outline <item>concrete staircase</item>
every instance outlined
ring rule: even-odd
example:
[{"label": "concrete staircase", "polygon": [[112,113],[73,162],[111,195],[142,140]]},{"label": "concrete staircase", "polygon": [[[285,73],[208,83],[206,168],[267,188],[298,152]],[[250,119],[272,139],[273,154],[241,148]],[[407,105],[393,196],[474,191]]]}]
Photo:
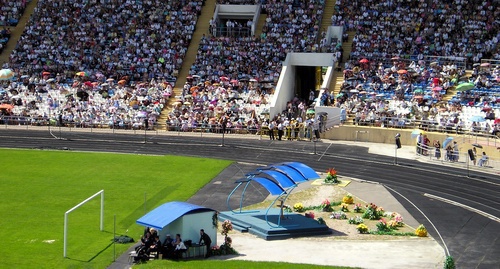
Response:
[{"label": "concrete staircase", "polygon": [[[345,63],[345,62],[349,60],[349,56],[351,52],[352,48],[352,41],[355,34],[354,30],[347,33],[349,36],[347,42],[343,42],[342,44],[343,52],[342,63]],[[330,83],[330,90],[333,90],[335,95],[339,93],[340,92],[340,88],[343,82],[344,82],[343,77],[343,73],[342,71],[340,72],[336,72],[334,73],[334,77],[332,81],[332,83]],[[341,66],[343,71],[343,64]]]},{"label": "concrete staircase", "polygon": [[192,39],[187,51],[173,90],[173,97],[169,101],[163,110],[163,112],[158,120],[158,128],[163,129],[166,127],[165,122],[169,113],[167,112],[171,110],[171,105],[175,100],[175,96],[178,96],[182,94],[182,89],[186,81],[186,77],[189,75],[189,71],[196,59],[198,47],[202,37],[205,34],[207,37],[209,34],[209,21],[213,16],[216,5],[216,0],[206,0],[199,17],[196,23],[196,29],[193,34]]},{"label": "concrete staircase", "polygon": [[30,18],[34,11],[34,10],[38,3],[38,0],[33,0],[28,3],[25,10],[18,23],[16,27],[8,27],[11,31],[11,36],[6,45],[4,49],[0,55],[0,66],[9,61],[10,55],[15,48]]},{"label": "concrete staircase", "polygon": [[323,11],[323,15],[320,30],[321,28],[321,32],[324,31],[326,32],[328,27],[331,26],[331,18],[333,15],[335,11],[334,5],[335,6],[337,0],[326,0],[325,3],[325,7]]},{"label": "concrete staircase", "polygon": [[[325,3],[325,7],[323,11],[323,16],[320,28],[321,29],[320,34],[318,37],[318,42],[320,41],[321,37],[321,32],[325,32],[326,33],[329,26],[331,26],[331,18],[334,13],[335,13],[335,9],[334,7],[337,0],[326,0]],[[333,91],[335,87],[335,82],[336,78],[333,79],[329,86],[329,91]]]},{"label": "concrete staircase", "polygon": [[257,22],[257,24],[255,30],[255,36],[259,38],[262,33],[262,30],[267,18],[267,14],[263,14],[261,13]]}]

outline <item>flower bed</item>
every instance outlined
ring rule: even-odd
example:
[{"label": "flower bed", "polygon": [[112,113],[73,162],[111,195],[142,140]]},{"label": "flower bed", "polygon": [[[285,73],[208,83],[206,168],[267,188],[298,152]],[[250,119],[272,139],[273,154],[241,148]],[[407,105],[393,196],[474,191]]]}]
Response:
[{"label": "flower bed", "polygon": [[[349,240],[392,239],[396,236],[415,236],[415,228],[407,226],[404,222],[403,216],[397,213],[387,212],[381,207],[373,203],[368,203],[352,195],[352,204],[343,203],[343,198],[349,194],[337,185],[331,184],[324,184],[320,186],[312,186],[306,189],[292,193],[289,197],[284,208],[287,212],[292,213],[292,212],[302,214],[313,212],[314,218],[320,223],[324,223],[332,229],[332,239],[349,237]],[[378,231],[377,225],[382,217],[388,226],[394,228],[389,231],[383,232]],[[247,209],[261,209],[269,206],[270,201],[266,201],[246,208]],[[364,234],[359,233],[357,226],[364,223],[368,230]],[[363,217],[367,211],[365,219]]]}]

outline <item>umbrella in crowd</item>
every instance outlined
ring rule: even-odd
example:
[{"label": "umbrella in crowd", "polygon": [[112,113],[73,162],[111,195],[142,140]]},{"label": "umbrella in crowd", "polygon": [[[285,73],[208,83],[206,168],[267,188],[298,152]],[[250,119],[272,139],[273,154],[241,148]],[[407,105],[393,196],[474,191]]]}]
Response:
[{"label": "umbrella in crowd", "polygon": [[88,76],[88,74],[86,72],[82,71],[78,72],[77,71],[76,75],[81,77]]},{"label": "umbrella in crowd", "polygon": [[424,92],[425,91],[421,88],[417,88],[414,92],[414,94],[423,94]]},{"label": "umbrella in crowd", "polygon": [[399,56],[395,56],[390,59],[392,60],[398,60],[401,58]]},{"label": "umbrella in crowd", "polygon": [[1,70],[0,71],[0,80],[8,80],[13,78],[14,76],[14,72],[12,70],[8,69],[3,69]]},{"label": "umbrella in crowd", "polygon": [[14,106],[10,104],[0,104],[0,109],[10,110],[14,108]]},{"label": "umbrella in crowd", "polygon": [[43,73],[42,71],[42,76],[47,76],[51,74],[50,72],[44,71]]},{"label": "umbrella in crowd", "polygon": [[474,115],[476,116],[471,116],[473,117],[469,118],[469,121],[474,122],[482,122],[487,121],[484,118],[484,117],[478,115]]},{"label": "umbrella in crowd", "polygon": [[118,83],[118,84],[123,85],[127,84],[126,83],[126,80],[122,79],[123,80],[119,80]]},{"label": "umbrella in crowd", "polygon": [[363,59],[362,59],[358,62],[363,63],[368,63],[369,61],[369,60],[365,58]]},{"label": "umbrella in crowd", "polygon": [[397,73],[400,74],[406,74],[409,72],[407,70],[401,69],[402,70],[398,70]]},{"label": "umbrella in crowd", "polygon": [[315,110],[313,109],[308,109],[306,112],[306,114],[315,114]]},{"label": "umbrella in crowd", "polygon": [[55,81],[55,79],[53,78],[51,78],[45,81],[48,83],[51,83]]},{"label": "umbrella in crowd", "polygon": [[426,133],[425,132],[419,129],[414,129],[416,130],[413,130],[411,134],[411,138],[414,139],[420,134]]},{"label": "umbrella in crowd", "polygon": [[481,63],[480,66],[483,67],[489,67],[490,65],[490,63],[486,63],[488,62],[484,63]]},{"label": "umbrella in crowd", "polygon": [[444,88],[440,87],[434,87],[432,90],[436,92],[438,92],[442,90]]},{"label": "umbrella in crowd", "polygon": [[221,79],[219,80],[224,81],[229,81],[229,78],[224,76],[223,76],[219,78]]},{"label": "umbrella in crowd", "polygon": [[461,83],[463,84],[459,84],[456,88],[457,91],[465,91],[470,90],[474,88],[475,88],[475,87],[474,83]]},{"label": "umbrella in crowd", "polygon": [[453,142],[453,137],[447,137],[443,142],[442,147],[445,148],[452,140]]}]

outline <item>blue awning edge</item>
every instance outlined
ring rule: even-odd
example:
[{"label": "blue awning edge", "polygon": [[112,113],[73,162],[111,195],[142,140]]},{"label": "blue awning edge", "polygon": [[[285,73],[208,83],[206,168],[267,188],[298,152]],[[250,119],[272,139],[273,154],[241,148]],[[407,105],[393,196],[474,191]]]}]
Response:
[{"label": "blue awning edge", "polygon": [[187,214],[199,212],[214,211],[215,210],[201,206],[185,202],[173,201],[161,205],[146,214],[137,220],[136,223],[143,226],[147,227],[151,227],[160,230],[169,224],[181,217]]}]

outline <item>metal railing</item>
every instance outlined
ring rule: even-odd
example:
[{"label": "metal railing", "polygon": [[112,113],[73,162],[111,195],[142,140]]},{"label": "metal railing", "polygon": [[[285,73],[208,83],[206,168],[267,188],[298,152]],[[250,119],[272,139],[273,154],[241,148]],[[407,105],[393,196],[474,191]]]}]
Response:
[{"label": "metal railing", "polygon": [[439,148],[439,153],[437,154],[437,150],[434,146],[430,145],[417,145],[415,148],[415,153],[417,157],[425,158],[432,162],[441,162],[441,164],[445,164],[454,165],[468,169],[479,169],[479,171],[487,171],[487,169],[492,169],[496,171],[500,171],[500,159],[495,158],[487,155],[483,158],[482,150],[477,150],[477,153],[474,153],[474,160],[470,156],[468,151],[473,149],[463,148],[463,145],[460,145],[459,150],[455,151],[454,149],[448,150],[442,147]]},{"label": "metal railing", "polygon": [[[431,63],[436,62],[440,65],[447,64],[452,64],[456,65],[458,69],[466,69],[467,65],[466,58],[462,57],[435,56],[429,55],[424,55],[423,60],[427,66],[431,64]],[[381,63],[385,66],[389,66],[393,65],[394,60],[389,57],[376,56],[372,57],[359,56],[351,55],[351,60],[357,61],[363,58],[366,58],[372,62]],[[407,67],[413,62],[419,62],[418,55],[401,55],[397,62],[405,62]]]}]

